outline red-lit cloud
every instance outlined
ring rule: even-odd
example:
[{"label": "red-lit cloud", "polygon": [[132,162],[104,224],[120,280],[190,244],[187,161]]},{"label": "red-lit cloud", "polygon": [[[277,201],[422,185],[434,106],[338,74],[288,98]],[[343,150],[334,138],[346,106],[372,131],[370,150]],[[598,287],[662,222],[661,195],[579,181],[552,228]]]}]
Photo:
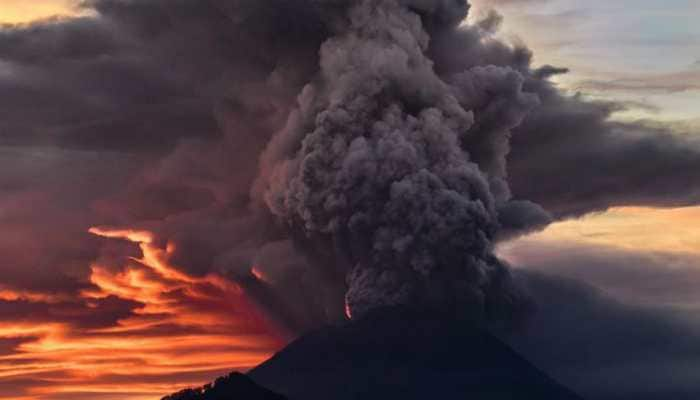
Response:
[{"label": "red-lit cloud", "polygon": [[[0,290],[0,303],[29,310],[45,308],[45,312],[12,316],[4,314],[0,323],[0,345],[8,344],[0,353],[0,399],[153,399],[188,385],[198,385],[231,369],[245,370],[264,360],[282,344],[269,325],[259,316],[241,288],[235,284],[213,275],[195,278],[178,271],[168,263],[174,248],[171,244],[162,249],[153,244],[151,233],[124,230],[92,229],[92,233],[103,237],[132,242],[139,246],[142,256],[126,259],[121,267],[92,264],[90,278],[92,286],[80,292],[73,298],[4,289]],[[85,324],[82,320],[100,320],[100,314],[112,312],[120,315],[99,325]]]}]

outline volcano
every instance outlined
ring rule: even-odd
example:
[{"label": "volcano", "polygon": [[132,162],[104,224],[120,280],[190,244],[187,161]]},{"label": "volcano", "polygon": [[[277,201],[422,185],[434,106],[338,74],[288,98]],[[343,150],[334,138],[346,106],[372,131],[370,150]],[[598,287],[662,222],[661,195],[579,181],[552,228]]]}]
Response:
[{"label": "volcano", "polygon": [[[290,400],[411,399],[424,399],[437,395],[441,400],[472,398],[482,400],[582,400],[579,396],[554,381],[485,330],[465,321],[432,316],[408,314],[398,310],[384,310],[343,325],[327,327],[308,334],[293,342],[270,359],[249,372],[250,381],[236,375],[236,382],[228,384],[229,397],[201,396],[197,400],[240,399],[250,400],[286,398]],[[253,381],[266,388],[249,389]],[[181,400],[185,398],[170,397],[169,400]],[[278,398],[270,392],[283,395]]]}]

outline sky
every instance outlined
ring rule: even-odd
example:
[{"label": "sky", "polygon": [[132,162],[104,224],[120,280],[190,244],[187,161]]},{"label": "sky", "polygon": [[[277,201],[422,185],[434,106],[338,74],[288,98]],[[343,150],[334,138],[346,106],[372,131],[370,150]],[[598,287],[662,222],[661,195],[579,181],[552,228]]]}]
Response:
[{"label": "sky", "polygon": [[[665,2],[625,0],[612,2],[597,0],[582,2],[564,0],[509,2],[498,7],[506,21],[506,29],[501,33],[523,39],[536,50],[535,59],[537,63],[568,66],[572,72],[559,79],[570,90],[580,90],[591,96],[609,97],[641,103],[650,107],[632,110],[626,118],[650,117],[672,120],[697,120],[700,116],[697,108],[699,75],[698,60],[700,31],[694,21],[700,6],[694,1],[674,0]],[[603,57],[605,64],[598,62]]]},{"label": "sky", "polygon": [[[663,2],[630,0],[610,2],[599,0],[584,2],[553,0],[544,1],[505,2],[497,7],[506,20],[502,35],[522,38],[534,49],[536,63],[568,67],[571,73],[559,78],[560,84],[568,90],[581,92],[588,96],[633,102],[628,110],[617,116],[621,119],[653,119],[695,125],[700,121],[700,62],[700,27],[693,21],[700,10],[698,2],[679,0]],[[527,240],[570,242],[620,247],[637,251],[684,253],[700,253],[700,223],[696,224],[700,210],[693,207],[664,210],[632,207],[618,209],[556,224]],[[485,12],[494,5],[487,2],[480,11]]]},{"label": "sky", "polygon": [[[324,307],[333,290],[321,301],[304,296],[304,285],[270,300],[264,285],[286,285],[291,278],[280,269],[296,270],[305,260],[290,249],[295,245],[263,220],[225,222],[241,211],[235,206],[256,175],[258,155],[266,144],[255,137],[227,138],[218,146],[216,129],[271,129],[287,116],[283,104],[299,94],[281,85],[274,87],[275,101],[265,98],[259,75],[244,68],[224,72],[230,60],[218,35],[188,24],[184,42],[192,59],[209,57],[206,66],[181,56],[168,35],[159,36],[138,25],[160,20],[144,11],[142,21],[116,19],[125,25],[92,25],[96,11],[78,10],[72,0],[0,0],[0,41],[13,45],[0,52],[0,97],[13,99],[0,103],[0,145],[0,353],[0,399],[156,399],[179,388],[202,384],[233,369],[245,370],[261,362],[329,310]],[[497,253],[517,271],[550,274],[590,285],[616,302],[654,309],[638,319],[656,318],[658,310],[683,320],[682,334],[699,322],[700,296],[694,293],[700,278],[700,210],[693,172],[686,171],[696,154],[669,138],[657,153],[625,148],[625,141],[591,149],[592,158],[576,158],[565,152],[561,159],[573,159],[570,164],[528,162],[529,147],[518,148],[516,134],[513,157],[513,190],[543,205],[558,220],[544,229],[500,244]],[[495,7],[504,19],[496,38],[525,45],[533,51],[533,68],[549,64],[571,70],[551,78],[558,89],[570,96],[617,104],[608,121],[624,124],[623,134],[644,136],[658,131],[694,145],[700,138],[700,46],[699,3],[691,0],[588,0],[483,0],[475,3],[467,23],[478,23]],[[223,105],[205,108],[217,118],[202,118],[202,99],[211,100],[230,79],[234,91],[247,94],[245,103],[231,95]],[[228,117],[246,106],[273,115],[267,120]],[[562,367],[559,379],[583,387],[581,376]],[[41,27],[81,17],[69,30]],[[104,14],[121,16],[119,7],[105,0]],[[544,145],[537,155],[543,161],[553,149]],[[244,269],[227,270],[219,264],[242,264]],[[168,17],[180,22],[188,14],[173,12]],[[249,149],[230,157],[228,147]],[[237,170],[240,159],[255,168]],[[150,43],[141,48],[137,36],[143,35]],[[641,159],[625,160],[624,154],[639,154]],[[164,65],[143,56],[162,56]],[[283,315],[269,315],[285,303]],[[679,150],[677,160],[663,153]],[[556,182],[572,168],[576,174]],[[608,159],[606,150],[622,148]],[[234,173],[222,175],[222,164]],[[134,31],[114,34],[119,27]],[[267,240],[259,250],[258,237]],[[240,251],[229,251],[232,241]]]},{"label": "sky", "polygon": [[72,0],[37,0],[32,2],[28,2],[17,0],[4,0],[2,6],[2,15],[0,18],[1,22],[9,24],[24,23],[59,16],[69,16],[78,14],[82,12],[75,7],[79,2]]},{"label": "sky", "polygon": [[[670,121],[675,124],[696,126],[700,121],[700,28],[694,21],[700,10],[700,3],[688,0],[674,0],[665,2],[628,0],[614,1],[595,0],[584,2],[569,0],[499,1],[476,3],[477,12],[485,13],[495,6],[505,19],[501,35],[525,41],[534,51],[536,63],[567,67],[571,72],[558,78],[560,85],[567,90],[578,92],[590,97],[630,102],[628,110],[619,113],[616,117],[622,120],[647,119]],[[628,248],[639,251],[668,251],[694,253],[700,251],[700,224],[694,224],[700,211],[693,206],[669,211],[635,207],[618,209],[556,224],[534,237],[538,240],[590,243]]]}]

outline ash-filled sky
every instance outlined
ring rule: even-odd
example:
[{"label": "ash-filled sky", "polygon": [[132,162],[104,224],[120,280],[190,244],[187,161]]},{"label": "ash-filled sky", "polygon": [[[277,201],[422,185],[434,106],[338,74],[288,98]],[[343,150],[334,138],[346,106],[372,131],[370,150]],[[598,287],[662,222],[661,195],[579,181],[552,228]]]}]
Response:
[{"label": "ash-filled sky", "polygon": [[[536,303],[530,328],[508,340],[546,371],[590,398],[699,398],[700,298],[700,30],[700,5],[693,1],[472,0],[469,15],[436,0],[407,0],[376,15],[371,7],[357,7],[346,24],[345,0],[236,0],[95,0],[80,8],[71,0],[0,0],[0,287],[0,399],[155,399],[185,386],[200,385],[227,371],[255,366],[303,330],[378,306],[408,303],[501,305],[500,296],[515,298],[500,280],[506,264],[495,260],[492,251],[511,266],[516,284]],[[379,195],[384,182],[389,181],[397,180],[387,201]],[[368,129],[373,133],[343,146],[340,142]],[[455,137],[459,130],[470,131],[477,139]],[[325,153],[344,161],[338,166]]]}]

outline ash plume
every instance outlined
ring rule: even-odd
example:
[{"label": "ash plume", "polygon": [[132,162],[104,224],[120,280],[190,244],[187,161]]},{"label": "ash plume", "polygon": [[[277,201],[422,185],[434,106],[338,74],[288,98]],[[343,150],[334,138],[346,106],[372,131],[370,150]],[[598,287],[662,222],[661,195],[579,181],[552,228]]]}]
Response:
[{"label": "ash plume", "polygon": [[[495,38],[501,18],[492,12],[482,21],[465,23],[470,4],[457,0],[89,0],[93,14],[0,29],[0,146],[14,154],[0,174],[0,191],[14,201],[6,207],[9,222],[32,218],[27,237],[42,237],[42,257],[75,270],[100,254],[101,243],[85,234],[90,226],[112,226],[153,232],[155,246],[172,246],[172,264],[192,277],[216,273],[237,282],[277,322],[292,333],[344,316],[346,302],[353,317],[386,305],[409,305],[493,319],[519,312],[528,302],[510,279],[508,268],[492,254],[495,243],[547,226],[550,222],[622,205],[669,206],[698,204],[700,197],[700,145],[669,127],[642,122],[612,122],[609,117],[623,105],[566,95],[547,79],[568,70],[554,66],[533,67],[530,49]],[[29,257],[13,249],[5,251],[17,266],[7,277],[8,286],[26,286]],[[41,163],[19,163],[25,147],[40,148]],[[36,199],[32,217],[21,211],[25,198]],[[65,277],[67,290],[85,289],[72,277]],[[31,177],[33,188],[22,185],[23,176]],[[67,240],[74,244],[74,252],[63,252]]]},{"label": "ash plume", "polygon": [[[501,228],[499,210],[545,213],[530,203],[511,204],[505,165],[510,129],[518,125],[529,110],[537,105],[537,96],[522,92],[523,77],[510,67],[475,67],[443,79],[435,73],[432,60],[426,55],[431,40],[425,25],[439,23],[442,29],[453,27],[467,16],[468,4],[462,1],[367,1],[350,4],[343,26],[320,47],[320,68],[316,81],[304,87],[291,121],[272,141],[287,142],[291,151],[264,158],[260,196],[272,213],[306,234],[334,244],[337,256],[348,265],[346,304],[354,317],[380,306],[412,305],[461,310],[469,308],[481,314],[495,307],[491,302],[512,302],[514,294],[505,292],[504,283],[508,273],[492,254],[494,240]],[[498,97],[498,104],[490,104],[489,96]],[[266,155],[278,149],[271,147]]]}]

